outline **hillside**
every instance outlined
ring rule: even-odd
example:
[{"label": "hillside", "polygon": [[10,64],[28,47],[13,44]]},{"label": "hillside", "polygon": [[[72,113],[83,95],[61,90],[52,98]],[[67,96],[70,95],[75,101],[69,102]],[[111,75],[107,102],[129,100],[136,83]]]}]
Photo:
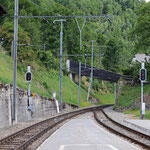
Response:
[{"label": "hillside", "polygon": [[[45,0],[41,1],[37,0],[19,0],[19,15],[26,16],[92,16],[99,15],[99,17],[79,17],[76,21],[75,17],[69,18],[62,18],[67,20],[63,24],[63,54],[70,55],[91,54],[91,40],[94,40],[94,67],[101,68],[122,74],[131,76],[134,80],[138,78],[140,63],[138,67],[132,68],[130,66],[133,56],[138,53],[150,54],[150,40],[149,15],[150,3],[145,3],[144,0],[82,0],[78,1],[70,0]],[[46,17],[48,18],[19,18],[18,25],[18,43],[23,45],[18,45],[18,78],[17,82],[18,86],[27,89],[27,85],[24,81],[24,75],[26,71],[27,65],[31,65],[32,71],[34,76],[31,90],[45,96],[50,96],[53,90],[59,92],[59,84],[60,40],[60,22],[53,23],[57,18]],[[2,64],[5,62],[9,62],[2,66],[2,71],[5,75],[0,78],[3,83],[12,83],[12,69],[9,63],[12,64],[10,59],[11,43],[13,41],[14,29],[14,21],[12,16],[14,16],[14,3],[10,0],[1,0],[1,3],[7,11],[9,13],[0,18],[0,38],[2,40],[2,46],[5,52],[8,56],[1,56]],[[67,57],[63,57],[63,100],[70,103],[78,104],[78,86],[67,77],[67,73],[65,69],[65,64],[66,58],[80,62],[85,63],[85,57],[77,56],[71,57]],[[93,91],[95,99],[99,99],[101,104],[114,102],[114,84],[98,80],[95,79],[93,83]],[[82,83],[82,106],[88,105],[90,104],[85,103],[89,81],[88,77]],[[77,24],[77,20],[81,30],[82,24],[86,20],[82,33],[82,49],[80,49],[80,33]],[[128,104],[136,100],[139,97],[138,92],[135,97],[131,97]],[[91,65],[91,55],[86,60],[87,65]],[[146,62],[146,67],[149,73],[150,69],[149,62]],[[8,77],[5,72],[9,72]],[[102,15],[110,15],[106,17]],[[149,75],[147,80],[150,80]],[[58,93],[56,98],[59,98]],[[6,69],[8,67],[10,71]],[[120,97],[121,101],[122,101],[122,97]]]},{"label": "hillside", "polygon": [[[47,70],[43,65],[33,61],[31,62],[30,63],[31,67],[31,71],[33,75],[33,78],[31,84],[31,92],[33,92],[39,94],[39,95],[52,98],[52,92],[56,90],[57,96],[58,101],[59,99],[59,72],[56,71],[52,69],[51,70]],[[1,49],[1,46],[0,49],[0,81],[5,84],[12,84],[13,82],[13,62],[10,56],[6,55],[4,50]],[[71,104],[78,105],[78,85],[76,84],[72,81],[68,77],[64,75],[62,81],[62,101]],[[25,74],[27,71],[27,66],[29,62],[24,62],[24,64],[22,64],[18,63],[17,72],[17,86],[21,88],[28,89],[28,84],[25,80]],[[109,93],[105,95],[103,95],[99,92],[97,92],[94,96],[98,98],[96,99],[100,99],[104,100],[100,103],[111,103],[115,100],[113,94]],[[87,95],[87,88],[81,88],[81,106],[83,107],[91,105],[91,103],[87,103],[86,101]]]},{"label": "hillside", "polygon": [[[135,21],[137,17],[137,12],[135,11],[142,4],[137,0],[110,0],[83,0],[79,1],[69,0],[45,0],[41,1],[37,0],[19,0],[19,15],[40,16],[44,15],[49,16],[58,16],[58,14],[65,16],[74,16],[87,15],[91,16],[98,15],[100,16],[105,15],[111,15],[110,17],[86,18],[86,22],[82,32],[82,45],[89,45],[86,47],[82,47],[82,50],[80,50],[80,40],[79,36],[80,34],[75,18],[67,18],[64,23],[63,34],[63,54],[91,54],[91,40],[95,40],[94,54],[98,55],[94,57],[94,66],[96,67],[100,66],[99,53],[103,54],[101,67],[110,70],[117,72],[122,72],[122,69],[128,67],[130,63],[134,53],[134,42],[129,39],[131,30],[133,29]],[[39,18],[41,19],[33,18],[20,18],[18,24],[19,22],[19,44],[30,44],[33,46],[19,46],[18,56],[20,61],[25,60],[38,58],[40,60],[44,63],[46,67],[56,69],[59,64],[55,61],[59,55],[60,33],[60,23],[58,22],[53,25],[53,21],[57,18]],[[14,25],[12,16],[14,15],[14,4],[9,0],[2,0],[2,5],[8,10],[8,14],[1,18],[0,26],[1,25],[0,31],[1,33],[0,38],[5,39],[3,45],[10,54],[11,41],[13,40],[13,25]],[[84,63],[84,57],[72,57],[69,59],[80,61]],[[81,28],[85,18],[77,18],[81,30]],[[88,57],[87,62],[90,66],[91,59],[92,58]],[[46,56],[43,57],[44,53],[43,51],[46,51]],[[99,48],[96,46],[104,46],[104,48]]]},{"label": "hillside", "polygon": [[[123,111],[124,113],[128,113],[133,114],[136,116],[140,117],[141,100],[141,85],[139,84],[133,86],[133,85],[128,84],[124,84],[122,88],[121,94],[118,100],[118,104],[115,107],[116,110]],[[144,91],[144,102],[146,105],[146,113],[145,117],[146,119],[150,119],[150,110],[149,112],[150,106],[150,84],[148,83],[149,84],[144,84],[143,93]]]}]

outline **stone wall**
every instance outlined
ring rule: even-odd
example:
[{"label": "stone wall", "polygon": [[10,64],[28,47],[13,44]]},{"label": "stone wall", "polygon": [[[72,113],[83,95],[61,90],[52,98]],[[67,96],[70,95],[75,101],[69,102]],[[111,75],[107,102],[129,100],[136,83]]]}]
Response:
[{"label": "stone wall", "polygon": [[[13,94],[13,89],[11,85],[6,85],[0,84],[0,123],[0,128],[8,127],[8,126],[12,125],[11,111]],[[56,108],[54,100],[49,99],[38,95],[35,95],[35,99],[33,101],[33,106],[32,119],[43,118],[57,114],[56,113]],[[27,91],[26,91],[23,89],[21,89],[17,88],[16,93],[16,118],[14,123],[13,121],[13,125],[15,123],[27,122],[26,121],[30,120],[30,112],[28,109],[28,102]],[[63,113],[65,109],[67,111],[72,110],[72,107],[67,104],[65,104],[65,108],[63,111]]]},{"label": "stone wall", "polygon": [[11,121],[9,116],[11,115],[11,111],[10,106],[11,106],[10,101],[10,86],[8,85],[4,85],[0,84],[0,128],[10,125]]}]

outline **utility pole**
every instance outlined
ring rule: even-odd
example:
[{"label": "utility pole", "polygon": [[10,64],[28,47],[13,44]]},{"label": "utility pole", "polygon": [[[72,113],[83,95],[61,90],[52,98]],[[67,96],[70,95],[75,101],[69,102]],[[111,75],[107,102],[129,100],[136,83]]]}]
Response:
[{"label": "utility pole", "polygon": [[14,41],[12,41],[11,44],[11,58],[13,59],[14,46]]},{"label": "utility pole", "polygon": [[115,81],[115,92],[114,90],[115,98],[115,105],[117,105],[117,83]]},{"label": "utility pole", "polygon": [[94,41],[92,39],[92,51],[91,64],[91,97],[92,95],[92,88],[93,76],[93,43]]},{"label": "utility pole", "polygon": [[91,97],[92,95],[92,88],[93,74],[93,44],[94,40],[92,40],[92,49],[91,62],[91,71],[90,84],[88,89],[87,102],[88,102],[90,90],[91,92]]},{"label": "utility pole", "polygon": [[80,106],[80,95],[81,83],[81,62],[79,62],[79,108]]},{"label": "utility pole", "polygon": [[60,95],[59,99],[60,105],[60,110],[62,107],[62,52],[63,38],[63,22],[67,20],[61,19],[59,20],[54,20],[53,24],[54,23],[57,21],[61,22],[61,26],[60,39]]},{"label": "utility pole", "polygon": [[82,33],[83,27],[84,27],[86,22],[86,18],[84,18],[84,22],[83,23],[82,28],[80,28],[77,18],[75,16],[75,19],[77,23],[78,28],[80,32],[80,50],[82,50]]},{"label": "utility pole", "polygon": [[14,50],[13,57],[14,55],[13,60],[13,94],[12,109],[12,121],[15,121],[16,120],[15,115],[16,109],[15,111],[16,105],[16,87],[17,71],[17,50],[18,34],[18,5],[19,1],[18,3],[19,0],[15,0],[15,6],[14,21]]},{"label": "utility pole", "polygon": [[101,52],[99,52],[99,70],[101,66],[101,57],[105,54],[101,54]]},{"label": "utility pole", "polygon": [[143,81],[141,81],[141,108],[140,119],[142,120],[144,118],[145,112],[145,103],[143,103]]},{"label": "utility pole", "polygon": [[87,54],[84,55],[85,63],[85,69],[86,67],[86,66]]}]

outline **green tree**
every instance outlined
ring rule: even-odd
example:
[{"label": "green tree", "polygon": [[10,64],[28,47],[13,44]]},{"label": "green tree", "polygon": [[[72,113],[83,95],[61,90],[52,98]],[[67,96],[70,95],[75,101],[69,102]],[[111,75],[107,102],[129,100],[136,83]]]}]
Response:
[{"label": "green tree", "polygon": [[[11,41],[13,41],[13,35],[14,37],[13,30],[13,24],[10,22],[8,22],[4,24],[0,29],[0,38],[4,38],[4,41],[2,46],[5,47],[5,48],[10,56],[11,50]],[[34,55],[32,49],[30,47],[18,46],[18,57],[20,61],[21,61],[25,59],[34,59]],[[19,32],[18,41],[21,43],[30,43],[31,40],[27,33],[28,32],[25,32],[19,25]]]},{"label": "green tree", "polygon": [[[46,16],[53,15],[57,16],[58,14],[63,15],[69,16],[70,15],[74,16],[83,15],[97,15],[108,14],[115,15],[111,18],[109,18],[111,21],[111,25],[107,20],[107,18],[87,18],[85,26],[82,32],[82,41],[84,45],[90,45],[89,41],[93,40],[95,39],[97,43],[94,43],[94,45],[105,45],[107,41],[111,41],[111,37],[115,37],[116,41],[121,44],[121,49],[120,53],[122,53],[120,60],[124,68],[124,64],[128,64],[129,59],[124,59],[123,56],[130,56],[133,48],[134,41],[128,40],[129,32],[134,26],[134,21],[137,16],[135,11],[135,8],[141,4],[138,0],[99,0],[60,0],[19,0],[19,15],[30,15],[28,16],[37,15]],[[50,63],[49,59],[55,58],[56,59],[59,54],[60,42],[60,23],[53,24],[53,21],[57,18],[19,18],[19,39],[18,43],[29,43],[35,45],[46,45],[45,52],[50,51],[49,57],[45,57],[46,53],[39,55],[39,59],[44,62],[44,59]],[[79,31],[77,25],[74,18],[66,18],[66,22],[64,22],[63,35],[63,53],[72,54],[78,54],[91,53],[91,47],[83,47],[80,52]],[[2,18],[0,23],[2,28],[1,29],[1,37],[6,37],[3,45],[10,53],[11,40],[13,40],[13,27],[14,21],[12,16],[14,15],[14,1],[10,0],[1,0],[1,2],[6,9],[9,14]],[[37,53],[45,48],[33,47],[19,47],[18,53],[21,52],[18,56],[21,59],[27,58],[26,54],[32,55],[28,52],[34,52],[33,56],[37,58]],[[75,57],[74,60],[83,62],[84,58]],[[78,18],[79,23],[81,28],[84,18]],[[95,56],[94,66],[99,65],[96,57]],[[94,53],[97,54],[99,49],[94,48]],[[87,62],[90,65],[91,60],[88,57]],[[53,67],[53,65],[49,67]]]},{"label": "green tree", "polygon": [[108,41],[106,45],[107,47],[105,50],[103,59],[102,60],[103,65],[105,69],[113,71],[119,71],[119,65],[120,55],[121,47],[119,43],[116,38],[112,37],[111,37],[109,41]]},{"label": "green tree", "polygon": [[137,18],[133,32],[133,39],[136,41],[135,46],[136,52],[143,52],[149,54],[150,54],[150,2],[148,3],[143,3],[143,4],[140,9],[139,7],[138,14],[138,18]]}]

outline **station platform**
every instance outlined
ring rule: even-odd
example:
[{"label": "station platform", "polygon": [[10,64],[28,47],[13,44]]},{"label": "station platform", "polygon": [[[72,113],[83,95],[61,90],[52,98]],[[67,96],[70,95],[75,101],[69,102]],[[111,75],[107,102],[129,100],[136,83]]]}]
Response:
[{"label": "station platform", "polygon": [[126,126],[127,126],[138,131],[148,135],[150,136],[150,120],[141,120],[133,115],[126,114],[120,113],[122,112],[117,112],[112,109],[112,107],[111,107],[104,109],[105,113],[110,117],[116,121],[125,125]]},{"label": "station platform", "polygon": [[133,124],[137,125],[143,128],[150,130],[150,120],[126,120]]},{"label": "station platform", "polygon": [[75,117],[70,120],[55,132],[44,142],[36,149],[39,150],[50,150],[48,149],[57,150],[142,150],[141,148],[111,133],[107,131],[98,125],[93,116],[93,112],[89,112]]},{"label": "station platform", "polygon": [[150,120],[134,120],[130,119],[129,121],[129,119],[124,121],[125,122],[126,122],[131,126],[132,126],[137,130],[148,135],[150,135]]}]

